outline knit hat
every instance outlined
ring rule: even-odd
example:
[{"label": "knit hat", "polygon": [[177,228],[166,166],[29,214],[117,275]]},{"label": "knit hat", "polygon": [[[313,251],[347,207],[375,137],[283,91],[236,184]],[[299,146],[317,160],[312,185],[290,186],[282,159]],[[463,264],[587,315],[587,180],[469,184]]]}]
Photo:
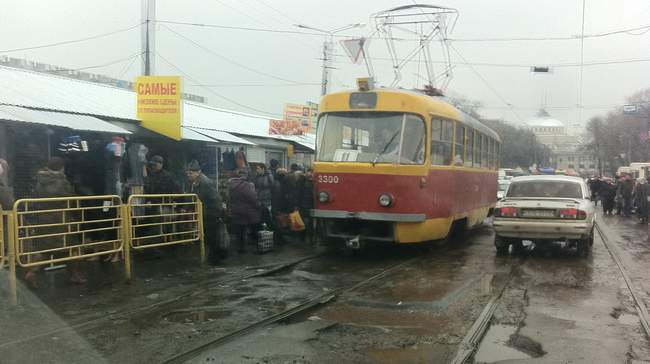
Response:
[{"label": "knit hat", "polygon": [[193,171],[201,171],[201,167],[198,161],[194,160],[193,160],[191,161],[190,161],[186,168],[186,170]]}]

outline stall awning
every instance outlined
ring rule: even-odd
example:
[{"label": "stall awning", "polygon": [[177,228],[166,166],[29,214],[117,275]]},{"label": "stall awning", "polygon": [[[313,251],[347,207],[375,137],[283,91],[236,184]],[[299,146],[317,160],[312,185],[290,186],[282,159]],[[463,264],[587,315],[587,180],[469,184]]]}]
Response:
[{"label": "stall awning", "polygon": [[245,139],[236,136],[226,132],[216,130],[183,126],[183,129],[191,131],[191,132],[200,134],[204,136],[220,142],[236,144],[247,145],[255,145],[255,144]]},{"label": "stall awning", "polygon": [[213,139],[208,137],[191,129],[186,127],[182,127],[181,132],[182,140],[190,140],[206,142],[211,143],[216,143],[218,142]]},{"label": "stall awning", "polygon": [[116,134],[132,134],[127,130],[92,116],[58,112],[29,109],[21,107],[6,105],[0,105],[0,120],[5,120],[15,122],[31,123],[48,125],[82,131],[102,132]]}]

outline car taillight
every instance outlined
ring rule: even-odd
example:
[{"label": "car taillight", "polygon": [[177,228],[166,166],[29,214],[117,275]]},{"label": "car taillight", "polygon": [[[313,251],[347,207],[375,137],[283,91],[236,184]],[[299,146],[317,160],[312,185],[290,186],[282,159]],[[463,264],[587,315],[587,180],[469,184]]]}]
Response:
[{"label": "car taillight", "polygon": [[570,208],[566,209],[562,209],[558,210],[559,218],[564,219],[571,219],[582,220],[586,219],[586,213],[585,211],[573,208]]},{"label": "car taillight", "polygon": [[503,207],[495,209],[494,215],[497,217],[517,217],[518,215],[518,208],[512,207]]}]

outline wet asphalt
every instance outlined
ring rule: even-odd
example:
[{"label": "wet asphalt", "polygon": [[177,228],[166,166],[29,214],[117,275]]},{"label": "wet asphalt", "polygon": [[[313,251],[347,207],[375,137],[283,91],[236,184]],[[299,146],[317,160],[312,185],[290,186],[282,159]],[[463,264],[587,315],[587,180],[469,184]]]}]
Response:
[{"label": "wet asphalt", "polygon": [[[98,362],[121,363],[156,363],[298,305],[310,298],[332,292],[340,293],[330,301],[282,321],[233,338],[223,345],[207,348],[189,362],[204,363],[443,363],[453,360],[461,342],[492,296],[503,289],[489,328],[473,358],[474,362],[614,363],[650,361],[650,344],[639,322],[630,294],[616,265],[598,236],[590,256],[582,259],[568,251],[532,251],[516,256],[496,257],[493,245],[493,233],[489,225],[432,246],[427,250],[383,247],[355,254],[343,254],[295,241],[264,255],[233,255],[218,268],[198,265],[198,249],[184,246],[160,257],[138,256],[134,264],[135,280],[125,285],[121,263],[85,262],[90,281],[84,286],[69,285],[65,270],[54,270],[40,275],[40,289],[32,290],[20,285],[21,306],[12,307],[7,304],[6,271],[0,271],[0,351],[3,363],[42,362],[79,363]],[[634,284],[647,304],[650,290],[650,237],[648,228],[631,219],[599,215],[599,224],[610,243],[616,246]],[[371,282],[345,292],[339,292],[398,264],[403,264]],[[312,259],[284,266],[306,256]]]}]

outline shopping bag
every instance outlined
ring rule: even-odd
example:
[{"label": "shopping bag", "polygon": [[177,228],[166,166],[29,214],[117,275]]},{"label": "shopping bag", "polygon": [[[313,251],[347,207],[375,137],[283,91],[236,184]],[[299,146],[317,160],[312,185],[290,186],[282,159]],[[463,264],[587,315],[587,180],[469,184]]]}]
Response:
[{"label": "shopping bag", "polygon": [[274,241],[273,237],[274,233],[271,231],[266,229],[265,225],[261,230],[257,232],[258,241],[257,242],[257,252],[260,254],[265,253],[272,250],[274,246]]},{"label": "shopping bag", "polygon": [[290,226],[291,230],[295,232],[299,232],[305,230],[305,225],[300,214],[298,210],[297,210],[289,214]]}]

